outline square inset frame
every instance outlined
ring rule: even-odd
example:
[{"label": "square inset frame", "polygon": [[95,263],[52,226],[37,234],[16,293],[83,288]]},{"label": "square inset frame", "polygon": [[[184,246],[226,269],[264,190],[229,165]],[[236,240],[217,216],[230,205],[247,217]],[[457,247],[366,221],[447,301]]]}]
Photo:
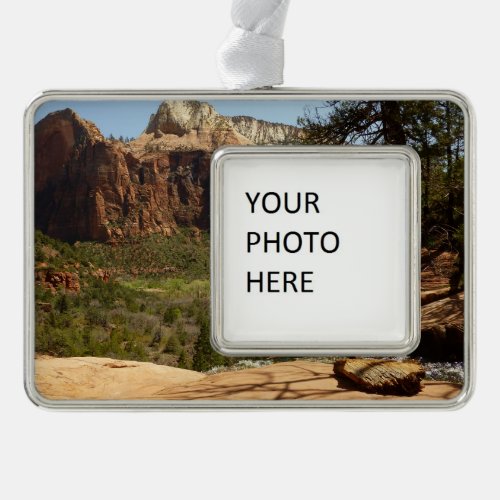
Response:
[{"label": "square inset frame", "polygon": [[214,153],[211,166],[212,296],[212,346],[222,354],[232,356],[397,356],[409,354],[420,341],[420,160],[415,151],[407,146],[245,146],[221,148]]}]

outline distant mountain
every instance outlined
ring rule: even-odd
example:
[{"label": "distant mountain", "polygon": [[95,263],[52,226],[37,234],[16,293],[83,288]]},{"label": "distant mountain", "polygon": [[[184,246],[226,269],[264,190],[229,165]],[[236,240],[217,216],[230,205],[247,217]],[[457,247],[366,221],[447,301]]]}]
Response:
[{"label": "distant mountain", "polygon": [[165,101],[151,117],[143,134],[128,144],[105,138],[93,123],[83,119],[70,108],[49,114],[35,126],[35,219],[36,227],[52,237],[71,242],[79,240],[118,241],[139,235],[158,234],[170,235],[179,226],[191,226],[206,230],[209,226],[209,177],[211,153],[219,146],[293,142],[299,137],[300,129],[246,117],[223,117],[208,103],[196,101]]},{"label": "distant mountain", "polygon": [[300,139],[301,129],[294,126],[260,120],[247,116],[234,116],[229,119],[236,131],[248,139],[255,144],[288,144],[296,142]]}]

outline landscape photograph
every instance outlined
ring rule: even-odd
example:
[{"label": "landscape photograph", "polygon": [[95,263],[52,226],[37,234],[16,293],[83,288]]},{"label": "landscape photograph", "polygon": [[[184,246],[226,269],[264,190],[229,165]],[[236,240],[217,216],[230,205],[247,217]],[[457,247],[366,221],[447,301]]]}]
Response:
[{"label": "landscape photograph", "polygon": [[[222,99],[205,100],[48,100],[37,108],[34,121],[34,220],[35,386],[41,397],[51,400],[347,400],[400,399],[445,400],[455,398],[462,392],[464,378],[464,112],[451,101],[374,101],[264,100]],[[224,145],[410,145],[420,155],[421,167],[421,343],[407,358],[373,359],[351,358],[248,358],[224,357],[212,349],[210,342],[210,164],[213,151]]]}]

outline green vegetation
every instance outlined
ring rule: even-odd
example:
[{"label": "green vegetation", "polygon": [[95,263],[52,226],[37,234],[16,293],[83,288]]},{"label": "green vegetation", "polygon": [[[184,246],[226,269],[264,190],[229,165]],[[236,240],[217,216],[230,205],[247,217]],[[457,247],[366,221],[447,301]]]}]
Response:
[{"label": "green vegetation", "polygon": [[119,141],[124,143],[128,143],[133,141],[136,139],[133,137],[124,136],[120,135],[117,140],[111,132],[107,137],[108,140],[113,141]]},{"label": "green vegetation", "polygon": [[[214,354],[201,361],[209,343],[209,300],[210,294],[208,237],[205,233],[194,241],[187,230],[170,237],[152,236],[114,246],[100,243],[77,243],[73,245],[50,238],[40,232],[35,234],[36,288],[36,352],[58,356],[96,356],[152,362],[191,369],[209,369],[215,366],[229,366],[233,360]],[[79,292],[49,285],[46,276],[50,272],[71,274],[79,284]]]},{"label": "green vegetation", "polygon": [[210,342],[210,327],[208,319],[204,317],[200,325],[200,332],[195,345],[195,351],[193,359],[193,368],[197,371],[206,371],[216,366],[226,366],[229,364],[228,359],[219,354],[212,349]]},{"label": "green vegetation", "polygon": [[[159,277],[169,277],[176,278],[183,282],[194,280],[208,280],[210,272],[209,235],[204,231],[195,239],[189,229],[184,229],[170,237],[152,235],[148,237],[138,237],[116,245],[93,242],[79,242],[72,244],[53,239],[37,230],[36,235],[35,262],[48,262],[58,268],[68,264],[77,263],[86,266],[111,270],[114,275],[130,277],[136,277],[145,281]],[[43,252],[44,246],[48,252]]]},{"label": "green vegetation", "polygon": [[323,108],[308,113],[297,121],[303,128],[302,142],[309,144],[380,144],[409,145],[417,151],[421,160],[421,175],[422,245],[432,250],[449,250],[459,252],[459,261],[451,285],[456,289],[463,287],[464,245],[464,122],[463,113],[459,106],[449,101],[326,101]]}]

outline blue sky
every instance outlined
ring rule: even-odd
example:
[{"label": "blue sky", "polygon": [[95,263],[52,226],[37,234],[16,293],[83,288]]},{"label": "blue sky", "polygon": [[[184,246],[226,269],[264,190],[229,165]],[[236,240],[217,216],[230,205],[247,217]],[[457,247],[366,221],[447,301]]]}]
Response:
[{"label": "blue sky", "polygon": [[[104,135],[108,137],[111,133],[116,137],[136,137],[141,134],[147,125],[150,115],[156,111],[161,101],[140,100],[107,101],[99,100],[52,100],[41,105],[37,110],[35,116],[36,123],[50,113],[70,107],[82,117],[95,123]],[[249,101],[245,100],[211,100],[209,101],[219,113],[227,116],[246,115],[270,121],[296,125],[297,117],[303,115],[305,106],[319,107],[323,106],[323,101],[265,100],[260,101],[256,100]]]}]

